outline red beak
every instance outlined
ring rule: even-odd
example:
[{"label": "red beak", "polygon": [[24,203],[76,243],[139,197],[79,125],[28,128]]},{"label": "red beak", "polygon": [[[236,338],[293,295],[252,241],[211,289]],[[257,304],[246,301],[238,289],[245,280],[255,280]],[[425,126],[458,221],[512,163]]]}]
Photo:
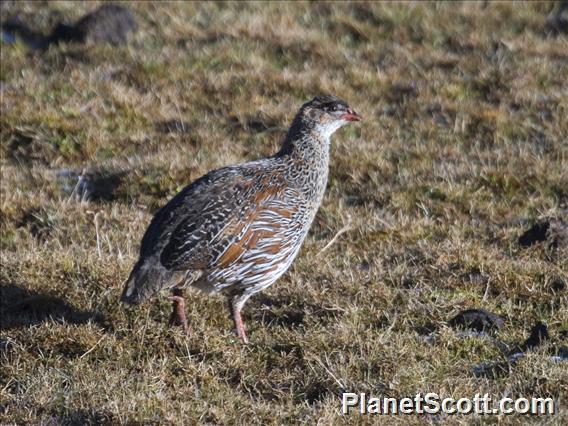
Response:
[{"label": "red beak", "polygon": [[354,109],[348,108],[346,113],[341,116],[342,119],[348,121],[361,121],[362,119],[362,117],[353,110]]}]

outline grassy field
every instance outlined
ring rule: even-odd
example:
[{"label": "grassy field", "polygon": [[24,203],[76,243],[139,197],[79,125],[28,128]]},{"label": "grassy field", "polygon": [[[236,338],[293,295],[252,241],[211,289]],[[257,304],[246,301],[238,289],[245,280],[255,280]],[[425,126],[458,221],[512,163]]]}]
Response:
[{"label": "grassy field", "polygon": [[[125,47],[64,44],[33,53],[21,43],[1,45],[0,89],[1,99],[1,240],[0,423],[35,424],[135,423],[208,424],[361,423],[530,423],[567,424],[568,364],[549,359],[555,347],[565,344],[568,327],[568,255],[565,247],[553,248],[544,243],[522,248],[516,240],[536,219],[568,217],[568,41],[565,35],[546,35],[545,26],[554,3],[269,3],[174,3],[132,3],[140,28]],[[333,139],[330,179],[326,196],[302,251],[289,272],[270,289],[248,302],[244,314],[252,344],[244,346],[233,336],[225,300],[190,292],[187,316],[195,333],[189,338],[166,327],[170,306],[165,296],[133,310],[118,303],[122,284],[136,259],[139,241],[154,212],[181,188],[212,168],[273,154],[300,104],[320,93],[332,93],[348,101],[365,119],[338,132]],[[340,395],[343,390],[398,397],[428,392],[458,398],[486,392],[495,397],[555,397],[561,411],[552,418],[522,416],[477,418],[448,416],[374,418],[340,414]],[[2,2],[2,17],[18,13],[46,34],[58,19],[72,21],[96,7],[96,2]],[[510,346],[523,341],[538,320],[547,323],[551,339],[496,375],[474,375],[474,366],[507,358],[497,342]],[[480,307],[503,316],[506,325],[493,337],[463,334],[446,324],[457,312]],[[83,200],[74,195],[76,176],[86,169],[99,189]]]}]

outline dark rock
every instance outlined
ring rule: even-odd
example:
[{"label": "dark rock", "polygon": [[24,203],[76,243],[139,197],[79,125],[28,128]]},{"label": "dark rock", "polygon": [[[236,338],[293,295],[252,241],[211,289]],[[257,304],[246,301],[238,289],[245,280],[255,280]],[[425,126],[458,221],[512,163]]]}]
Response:
[{"label": "dark rock", "polygon": [[510,363],[505,361],[499,362],[491,361],[493,362],[485,362],[480,364],[473,367],[472,371],[475,377],[480,377],[491,379],[495,379],[507,376],[510,372],[511,367]]},{"label": "dark rock", "polygon": [[531,330],[530,335],[521,346],[521,351],[523,352],[529,349],[531,349],[541,345],[543,342],[549,338],[548,330],[546,324],[542,323],[543,322],[538,322]]},{"label": "dark rock", "polygon": [[478,331],[464,330],[466,331],[461,331],[456,333],[456,337],[463,339],[472,338],[492,338],[489,334],[484,331]]},{"label": "dark rock", "polygon": [[13,32],[4,28],[2,28],[0,32],[0,39],[2,43],[11,44],[12,44],[16,43],[17,39]]},{"label": "dark rock", "polygon": [[550,225],[550,222],[542,222],[540,223],[536,223],[519,237],[518,241],[520,245],[526,247],[534,244],[538,242],[546,241],[546,234]]},{"label": "dark rock", "polygon": [[409,289],[415,287],[416,283],[414,279],[411,275],[404,275],[401,279],[401,286],[404,288]]},{"label": "dark rock", "polygon": [[546,35],[552,36],[556,36],[564,34],[568,34],[568,18],[564,16],[568,9],[568,1],[563,1],[558,3],[557,2],[557,6],[548,17],[545,24],[544,31]]},{"label": "dark rock", "polygon": [[48,39],[48,43],[69,42],[83,42],[82,36],[74,26],[62,23],[58,23],[52,31],[51,35]]},{"label": "dark rock", "polygon": [[42,34],[29,28],[25,21],[25,17],[19,16],[13,16],[2,22],[1,27],[2,41],[11,44],[16,42],[19,37],[26,45],[27,45],[34,49],[42,48],[46,46],[47,38]]},{"label": "dark rock", "polygon": [[65,169],[58,172],[57,177],[64,193],[74,196],[81,200],[90,201],[112,201],[115,197],[115,190],[120,184],[126,172],[122,171],[117,171],[113,172],[94,168],[88,169]]},{"label": "dark rock", "polygon": [[108,43],[114,45],[121,45],[126,43],[130,33],[137,31],[137,25],[135,17],[131,10],[124,6],[112,4],[106,4],[92,12],[85,15],[74,24],[68,24],[61,22],[55,25],[49,36],[45,36],[31,28],[19,17],[13,17],[2,23],[2,39],[12,42],[18,37],[32,49],[46,49],[49,45],[63,42],[84,43],[88,42],[97,43]]},{"label": "dark rock", "polygon": [[415,327],[414,331],[420,335],[424,336],[426,335],[430,335],[436,332],[438,328],[436,324],[429,322],[422,324]]},{"label": "dark rock", "polygon": [[547,244],[549,248],[566,248],[568,245],[568,223],[560,220],[554,220],[550,222],[550,224],[546,236]]},{"label": "dark rock", "polygon": [[560,292],[566,289],[566,283],[561,278],[557,277],[550,281],[549,288],[554,292]]},{"label": "dark rock", "polygon": [[554,355],[563,361],[567,361],[568,359],[568,346],[561,346],[557,348],[556,347],[555,353]]},{"label": "dark rock", "polygon": [[187,122],[181,120],[177,120],[168,120],[159,122],[155,124],[155,129],[161,133],[189,133],[191,129],[191,125]]},{"label": "dark rock", "polygon": [[[484,377],[494,379],[506,375],[517,362],[520,359],[524,357],[526,351],[539,346],[545,341],[549,339],[547,326],[543,322],[538,322],[531,330],[530,336],[520,345],[515,345],[512,349],[508,350],[501,349],[506,357],[506,361],[492,361],[482,363],[473,367],[472,372],[477,377]],[[568,346],[560,346],[550,349],[548,359],[555,362],[563,362],[568,360]],[[562,337],[562,330],[560,333]]]},{"label": "dark rock", "polygon": [[229,117],[228,122],[230,126],[241,130],[253,133],[257,133],[278,131],[282,131],[283,129],[279,127],[277,121],[273,118],[264,114],[261,114],[257,116],[253,116],[243,117],[233,116]]},{"label": "dark rock", "polygon": [[415,82],[408,84],[393,84],[385,94],[385,98],[389,101],[395,103],[400,103],[408,99],[418,97],[419,93]]},{"label": "dark rock", "polygon": [[32,236],[43,241],[49,236],[53,228],[53,224],[48,214],[44,210],[35,208],[23,212],[23,214],[16,226],[19,228],[27,228]]},{"label": "dark rock", "polygon": [[523,233],[518,240],[519,245],[526,247],[530,246],[536,243],[546,241],[549,248],[560,248],[568,246],[568,223],[561,220],[556,220],[552,219],[535,223],[532,227]]},{"label": "dark rock", "polygon": [[130,32],[134,32],[138,29],[135,17],[131,10],[123,6],[111,4],[107,4],[84,16],[72,27],[61,24],[57,26],[52,34],[56,41],[68,41],[102,43],[108,43],[114,45],[120,45],[126,43]]},{"label": "dark rock", "polygon": [[486,285],[489,280],[489,278],[481,272],[481,270],[477,267],[473,267],[463,274],[462,274],[461,278],[475,285]]},{"label": "dark rock", "polygon": [[513,346],[513,347],[508,353],[509,357],[521,355],[528,350],[535,348],[541,345],[545,340],[549,339],[549,336],[547,327],[543,322],[538,322],[531,330],[530,335],[522,344]]},{"label": "dark rock", "polygon": [[492,331],[497,330],[503,327],[504,321],[500,316],[483,309],[469,309],[459,313],[449,321],[449,325],[455,328],[466,328],[478,331]]}]

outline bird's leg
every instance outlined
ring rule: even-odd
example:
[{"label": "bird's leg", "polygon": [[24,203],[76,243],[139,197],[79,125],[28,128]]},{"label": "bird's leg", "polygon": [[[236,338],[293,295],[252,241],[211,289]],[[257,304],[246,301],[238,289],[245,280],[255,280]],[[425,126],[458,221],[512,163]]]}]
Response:
[{"label": "bird's leg", "polygon": [[172,312],[169,321],[169,326],[181,326],[185,334],[189,335],[190,331],[187,320],[185,312],[185,301],[183,295],[183,291],[180,289],[173,289],[172,294],[169,298],[172,302]]},{"label": "bird's leg", "polygon": [[241,339],[244,344],[248,344],[248,339],[244,325],[241,313],[242,308],[247,299],[251,296],[248,295],[242,295],[238,296],[233,296],[229,298],[230,309],[232,313],[232,317],[235,325],[237,336]]}]

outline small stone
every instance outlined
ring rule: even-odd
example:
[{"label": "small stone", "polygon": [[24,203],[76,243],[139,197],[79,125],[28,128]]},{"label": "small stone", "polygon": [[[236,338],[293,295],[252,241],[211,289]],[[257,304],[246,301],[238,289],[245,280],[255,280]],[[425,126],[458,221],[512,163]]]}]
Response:
[{"label": "small stone", "polygon": [[60,22],[55,25],[49,36],[45,36],[34,29],[29,27],[26,22],[17,16],[13,17],[2,23],[2,39],[13,43],[18,37],[32,49],[46,49],[50,45],[62,42],[83,43],[108,43],[114,45],[122,45],[126,43],[130,34],[136,31],[138,27],[134,13],[125,6],[113,4],[106,4],[85,15],[74,24]]},{"label": "small stone", "polygon": [[502,328],[504,324],[504,320],[498,315],[483,309],[469,309],[459,313],[449,321],[449,325],[455,328],[466,328],[478,331],[493,331]]},{"label": "small stone", "polygon": [[525,340],[522,344],[513,346],[511,350],[508,353],[509,356],[521,355],[528,350],[532,349],[539,346],[546,340],[549,338],[548,330],[546,325],[542,322],[538,322],[531,330],[530,336]]},{"label": "small stone", "polygon": [[485,362],[477,365],[472,368],[472,371],[475,377],[481,377],[490,379],[494,379],[501,378],[507,376],[510,372],[511,366],[509,362],[499,362],[493,361],[491,362]]},{"label": "small stone", "polygon": [[467,277],[470,282],[475,285],[486,285],[489,280],[489,278],[481,273],[477,270],[474,270],[469,273]]},{"label": "small stone", "polygon": [[548,229],[546,235],[547,244],[549,248],[566,248],[568,245],[568,223],[560,220],[552,220]]},{"label": "small stone", "polygon": [[412,276],[410,275],[404,275],[401,280],[401,286],[407,289],[412,288],[416,285],[416,284]]},{"label": "small stone", "polygon": [[50,37],[52,42],[64,41],[79,42],[108,43],[114,45],[121,45],[126,43],[130,32],[137,31],[137,25],[135,17],[132,11],[126,7],[119,5],[107,4],[84,16],[73,25],[68,25],[61,23],[55,27]]},{"label": "small stone", "polygon": [[174,120],[167,120],[158,122],[155,124],[155,128],[158,132],[167,134],[172,133],[189,133],[192,128],[191,124],[182,120],[172,119]]},{"label": "small stone", "polygon": [[549,288],[554,292],[560,292],[566,289],[566,283],[561,278],[557,277],[550,281]]},{"label": "small stone", "polygon": [[556,352],[555,357],[556,355],[559,359],[563,361],[567,361],[568,359],[568,346],[561,346],[556,349]]},{"label": "small stone", "polygon": [[568,9],[568,2],[564,1],[560,1],[562,2],[557,2],[556,6],[547,18],[544,28],[544,33],[549,36],[557,36],[568,33],[568,18],[564,16]]},{"label": "small stone", "polygon": [[543,342],[549,338],[548,330],[546,324],[542,323],[543,322],[539,322],[531,329],[531,333],[530,335],[521,346],[521,349],[523,352],[529,349],[531,349],[541,345]]},{"label": "small stone", "polygon": [[535,223],[531,228],[526,231],[519,237],[518,241],[521,246],[527,247],[532,245],[538,242],[546,241],[546,234],[551,223],[547,222]]},{"label": "small stone", "polygon": [[102,201],[100,200],[110,201],[115,198],[115,191],[122,181],[127,172],[123,171],[110,171],[92,167],[83,169],[65,169],[61,170],[57,173],[57,177],[63,192],[67,195],[71,195],[75,197],[79,200],[90,201]]},{"label": "small stone", "polygon": [[562,248],[568,246],[568,223],[561,220],[552,219],[535,223],[535,224],[521,235],[518,240],[520,246],[527,247],[539,242],[547,242],[548,248]]}]

